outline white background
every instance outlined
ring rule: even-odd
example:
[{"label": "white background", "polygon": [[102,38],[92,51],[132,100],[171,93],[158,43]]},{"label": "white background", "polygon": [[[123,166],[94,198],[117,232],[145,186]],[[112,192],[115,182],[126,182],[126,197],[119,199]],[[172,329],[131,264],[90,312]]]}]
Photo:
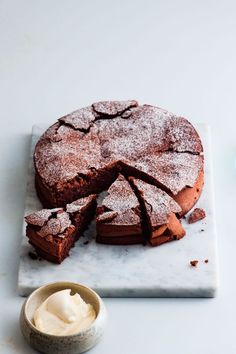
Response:
[{"label": "white background", "polygon": [[235,230],[236,164],[236,48],[236,10],[235,1],[173,1],[133,1],[79,0],[75,1],[43,0],[0,0],[0,212],[0,354],[33,353],[24,341],[19,331],[18,318],[23,299],[18,296],[16,290],[27,165],[31,126],[38,122],[51,124],[59,117],[75,109],[103,99],[137,99],[142,103],[154,104],[187,117],[193,122],[207,122],[212,128],[213,159],[220,268],[220,289],[216,299],[105,299],[109,314],[109,323],[104,339],[91,353],[100,354],[160,353],[165,354],[232,354],[236,353],[235,329],[236,307],[235,262],[236,240]]}]

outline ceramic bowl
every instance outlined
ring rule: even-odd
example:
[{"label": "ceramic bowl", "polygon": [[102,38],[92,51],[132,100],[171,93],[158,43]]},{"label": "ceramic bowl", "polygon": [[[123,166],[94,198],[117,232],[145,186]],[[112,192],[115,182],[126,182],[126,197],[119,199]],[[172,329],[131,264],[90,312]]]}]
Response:
[{"label": "ceramic bowl", "polygon": [[[31,347],[43,353],[52,354],[78,354],[88,350],[98,343],[103,334],[106,322],[106,311],[104,303],[97,293],[91,289],[79,283],[63,282],[54,282],[41,287],[36,290],[27,298],[22,307],[20,318],[20,326],[23,335]],[[44,300],[54,293],[61,290],[70,288],[72,290],[72,294],[79,293],[85,302],[91,304],[94,308],[96,312],[96,319],[89,328],[76,334],[64,336],[50,335],[39,331],[35,326],[33,320],[34,313]]]}]

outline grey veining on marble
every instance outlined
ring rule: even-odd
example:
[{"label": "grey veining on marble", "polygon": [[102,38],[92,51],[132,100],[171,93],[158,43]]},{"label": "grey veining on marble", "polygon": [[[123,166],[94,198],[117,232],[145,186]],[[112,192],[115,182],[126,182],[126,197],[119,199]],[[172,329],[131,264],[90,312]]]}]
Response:
[{"label": "grey veining on marble", "polygon": [[[28,252],[33,249],[28,243],[25,234],[25,223],[23,223],[23,236],[18,279],[18,290],[20,295],[25,296],[38,287],[49,282],[59,281],[73,281],[83,283],[92,288],[104,297],[214,297],[218,286],[218,282],[215,219],[212,186],[212,170],[210,154],[210,139],[208,126],[199,123],[196,127],[203,141],[205,153],[205,187],[197,206],[204,208],[207,216],[204,220],[190,225],[183,219],[183,224],[186,230],[186,235],[182,240],[170,242],[159,247],[152,247],[139,245],[125,246],[99,245],[95,241],[95,223],[93,222],[85,233],[70,252],[70,256],[60,265],[52,264],[44,260],[33,260],[28,256]],[[34,184],[34,170],[32,156],[35,143],[46,127],[33,126],[26,197],[25,215],[40,209],[41,205],[36,195]],[[189,261],[197,258],[199,262],[196,268],[190,266]],[[205,263],[206,258],[209,262]],[[88,239],[89,243],[85,244]]]}]

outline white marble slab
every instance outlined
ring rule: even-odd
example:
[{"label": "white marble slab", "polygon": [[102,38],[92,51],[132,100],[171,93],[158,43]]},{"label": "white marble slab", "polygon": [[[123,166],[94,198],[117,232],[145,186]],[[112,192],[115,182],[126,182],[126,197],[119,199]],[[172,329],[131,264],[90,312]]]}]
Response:
[{"label": "white marble slab", "polygon": [[[100,245],[95,242],[95,227],[94,222],[72,250],[69,257],[60,265],[52,264],[44,260],[32,260],[27,254],[34,249],[28,244],[25,234],[25,222],[23,226],[23,239],[20,260],[18,283],[19,294],[25,296],[38,287],[46,283],[61,280],[80,282],[91,287],[102,296],[107,297],[214,297],[218,286],[217,269],[215,220],[213,203],[212,182],[212,170],[210,154],[210,143],[209,130],[206,125],[199,124],[197,128],[202,138],[205,150],[205,185],[203,193],[197,205],[205,209],[207,217],[201,221],[189,226],[185,220],[182,221],[188,235],[179,241],[174,241],[159,247],[153,247],[139,245],[123,246]],[[34,170],[32,156],[35,144],[45,127],[35,126],[33,128],[26,196],[25,215],[42,207],[36,195],[34,185]],[[194,259],[200,260],[196,268],[190,266],[189,262]],[[206,259],[210,260],[207,264],[203,262]],[[85,244],[86,240],[90,243]]]}]

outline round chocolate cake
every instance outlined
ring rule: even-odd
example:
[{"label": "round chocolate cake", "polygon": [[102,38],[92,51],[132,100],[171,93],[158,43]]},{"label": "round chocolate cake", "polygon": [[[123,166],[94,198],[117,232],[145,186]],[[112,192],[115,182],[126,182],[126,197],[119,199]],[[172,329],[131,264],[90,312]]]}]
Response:
[{"label": "round chocolate cake", "polygon": [[[186,234],[179,219],[192,208],[200,196],[204,182],[204,165],[203,148],[199,135],[189,121],[160,108],[149,105],[139,105],[137,101],[108,101],[95,103],[88,107],[80,109],[61,118],[54,124],[46,130],[37,143],[34,154],[36,190],[44,208],[66,208],[67,204],[77,200],[107,190],[107,195],[97,209],[96,225],[97,229],[97,242],[115,244],[148,243],[153,246],[181,238]],[[94,216],[95,208],[89,215],[89,220]],[[29,231],[27,234],[33,245],[32,235]],[[60,254],[56,260],[61,260],[64,256]]]},{"label": "round chocolate cake", "polygon": [[36,176],[36,187],[40,200],[45,207],[60,207],[76,199],[108,189],[119,173],[141,179],[162,189],[174,198],[181,207],[183,215],[192,208],[200,195],[204,181],[203,162],[203,148],[198,133],[187,119],[179,117],[160,108],[149,105],[140,105],[135,101],[113,101],[95,103],[88,107],[80,109],[61,118],[44,133],[36,145],[34,157]]}]

